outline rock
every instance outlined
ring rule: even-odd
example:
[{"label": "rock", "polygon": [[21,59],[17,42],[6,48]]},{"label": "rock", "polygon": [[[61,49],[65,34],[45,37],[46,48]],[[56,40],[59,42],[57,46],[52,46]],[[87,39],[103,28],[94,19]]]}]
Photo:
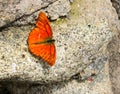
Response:
[{"label": "rock", "polygon": [[[120,82],[117,80],[120,79],[120,74],[119,76],[120,72],[120,27],[117,28],[119,28],[118,31],[119,35],[117,36],[115,36],[113,37],[111,42],[109,43],[108,48],[110,54],[109,55],[110,59],[109,60],[109,65],[110,63],[109,67],[110,67],[109,71],[110,75],[110,79],[112,87],[113,94],[120,94]],[[115,6],[116,11],[118,14],[119,20],[120,18],[120,0],[111,0],[113,5],[114,8]]]},{"label": "rock", "polygon": [[[108,1],[105,3],[98,0],[99,1],[89,2],[85,0],[81,2],[80,1],[76,1],[78,2],[75,6],[73,5],[70,15],[69,19],[57,21],[54,23],[52,23],[53,33],[54,39],[56,40],[55,45],[56,45],[57,57],[56,63],[53,67],[49,67],[46,63],[44,63],[37,58],[32,55],[28,50],[27,42],[27,38],[32,27],[31,26],[23,27],[11,27],[7,29],[2,32],[0,32],[0,58],[1,56],[0,64],[0,78],[3,79],[10,78],[16,80],[24,81],[26,80],[32,82],[30,81],[35,81],[40,83],[45,82],[47,83],[57,81],[68,80],[71,78],[70,77],[83,70],[91,64],[98,64],[96,69],[100,70],[107,61],[109,57],[108,56],[107,46],[110,41],[111,41],[112,37],[116,34],[118,23],[116,18],[117,16],[114,10],[111,6],[112,6],[110,2]],[[94,65],[90,67],[94,69]],[[106,11],[103,10],[103,6],[104,8]]]},{"label": "rock", "polygon": [[69,0],[59,0],[54,3],[48,6],[46,10],[47,10],[49,17],[50,15],[51,20],[54,20],[61,16],[65,16],[69,14],[68,13],[70,10],[70,4]]},{"label": "rock", "polygon": [[120,18],[120,0],[111,0],[113,5],[115,8],[118,14],[119,20]]},{"label": "rock", "polygon": [[[47,8],[49,6],[50,9],[53,10],[55,10],[52,8],[56,8],[58,10],[54,11],[49,11],[51,17],[52,16],[56,14],[58,16],[53,19],[57,19],[60,16],[67,15],[67,14],[70,10],[70,4],[69,0],[64,0],[60,1],[56,0],[51,0],[47,1],[43,0],[38,1],[34,0],[13,0],[7,1],[7,0],[5,1],[0,1],[0,8],[1,6],[0,13],[0,17],[1,15],[0,22],[0,27],[6,27],[6,25],[9,26],[12,24],[13,25],[17,25],[22,26],[20,25],[25,25],[34,21],[35,18],[37,18],[38,12],[39,10]],[[58,15],[58,13],[60,10],[61,8],[62,9],[60,13]],[[60,9],[58,9],[59,7]]]},{"label": "rock", "polygon": [[109,60],[109,67],[110,67],[109,71],[110,75],[110,79],[112,87],[113,94],[119,94],[120,92],[120,82],[117,80],[120,79],[120,74],[119,76],[120,70],[120,30],[118,31],[119,35],[118,36],[114,36],[112,39],[113,40],[109,43],[108,48],[108,50],[110,54],[109,55],[110,59]]},{"label": "rock", "polygon": [[[101,92],[100,94],[104,93],[109,94],[112,92],[111,89],[109,77],[109,64],[110,51],[108,47],[110,42],[113,41],[113,37],[118,36],[118,31],[120,30],[119,26],[118,17],[110,1],[108,0],[104,1],[96,0],[77,0],[73,2],[71,7],[71,11],[68,17],[64,19],[60,19],[54,22],[50,22],[53,30],[53,36],[56,41],[55,44],[56,45],[57,57],[56,64],[52,67],[49,66],[39,58],[34,56],[29,52],[27,43],[27,39],[30,31],[35,26],[27,26],[19,27],[15,26],[4,29],[0,32],[0,69],[0,79],[3,79],[13,81],[26,81],[30,83],[37,83],[42,84],[40,86],[41,91],[46,88],[47,85],[50,90],[47,91],[56,94],[60,94],[60,92],[67,94],[77,94],[77,92],[84,92],[82,93],[89,92],[94,93]],[[87,78],[91,75],[93,71],[96,75],[90,87],[89,88],[87,83],[78,83],[72,79],[76,79],[76,74],[80,74],[79,81]],[[39,86],[37,90],[37,88],[31,87],[31,92],[36,89],[36,91],[39,90]],[[62,84],[62,82],[65,82],[65,85]],[[61,85],[63,87],[60,89]],[[55,7],[51,5],[53,8]],[[46,87],[42,87],[42,85]],[[53,17],[55,16],[50,16]],[[13,89],[16,90],[18,89]],[[48,93],[43,93],[46,94]]]}]

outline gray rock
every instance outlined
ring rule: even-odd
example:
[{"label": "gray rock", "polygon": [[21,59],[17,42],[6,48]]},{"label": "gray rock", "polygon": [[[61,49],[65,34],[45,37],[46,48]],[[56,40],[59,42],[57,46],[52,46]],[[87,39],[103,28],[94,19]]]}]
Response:
[{"label": "gray rock", "polygon": [[[108,0],[104,1],[96,0],[76,0],[71,7],[71,11],[68,18],[64,19],[60,19],[54,22],[50,22],[53,30],[53,36],[56,41],[55,43],[56,47],[57,55],[57,59],[55,65],[52,67],[49,66],[44,62],[40,59],[34,56],[29,52],[27,44],[27,38],[32,27],[31,26],[15,27],[17,26],[7,28],[0,32],[0,54],[0,79],[6,79],[12,81],[24,81],[40,83],[39,87],[31,87],[27,93],[28,94],[37,92],[39,94],[39,92],[46,94],[50,93],[55,94],[69,94],[77,94],[81,93],[82,94],[86,93],[91,94],[112,94],[109,77],[109,64],[110,51],[108,47],[110,42],[113,41],[113,37],[118,36],[118,31],[120,30],[119,26],[118,17],[110,1]],[[27,91],[29,86],[25,88],[14,85],[14,92],[20,91],[23,92]],[[82,81],[83,79],[84,83],[77,82],[73,80],[77,73],[81,75],[78,80]],[[87,80],[93,72],[96,73],[93,82]]]},{"label": "gray rock", "polygon": [[113,5],[115,8],[118,14],[119,20],[120,18],[120,0],[111,0]]},{"label": "gray rock", "polygon": [[112,85],[112,89],[114,94],[119,94],[120,92],[120,82],[117,80],[120,79],[120,74],[119,76],[120,72],[120,30],[119,33],[118,31],[119,35],[114,37],[113,38],[111,42],[109,43],[108,48],[110,55],[109,53],[110,58],[109,61],[109,65],[110,69],[109,70],[110,76],[110,80]]},{"label": "gray rock", "polygon": [[[63,21],[64,22],[58,21],[55,22],[57,23],[53,23],[52,26],[53,30],[54,38],[56,41],[55,46],[56,44],[57,58],[55,66],[46,68],[44,63],[37,58],[31,55],[31,54],[28,50],[27,42],[27,38],[32,27],[24,27],[19,28],[15,27],[9,28],[8,30],[4,30],[4,32],[1,32],[0,39],[1,39],[0,43],[1,49],[0,48],[1,57],[5,57],[0,60],[0,66],[2,66],[1,70],[0,71],[2,73],[1,76],[2,79],[5,78],[17,76],[20,80],[39,81],[60,81],[66,79],[68,79],[73,75],[82,70],[87,66],[92,63],[97,62],[97,63],[102,62],[98,60],[101,60],[106,61],[107,57],[107,52],[106,47],[114,35],[114,33],[112,30],[113,26],[117,24],[114,24],[111,25],[112,21],[116,23],[112,17],[114,17],[112,13],[114,12],[112,8],[111,10],[106,9],[106,15],[101,6],[100,7],[90,6],[86,3],[83,3],[80,7],[78,3],[78,6],[79,10],[76,9],[76,14],[71,13],[69,20]],[[89,6],[89,9],[83,9],[84,7],[88,7]],[[108,23],[110,17],[111,23]],[[98,8],[99,12],[95,12]],[[98,6],[101,2],[95,1],[98,2]],[[102,3],[105,6],[103,7],[107,7],[106,5]],[[21,56],[25,55],[25,57]],[[106,58],[105,60],[102,58]],[[95,2],[93,3],[90,4],[94,4]],[[81,13],[81,15],[78,14]]]},{"label": "gray rock", "polygon": [[[15,24],[20,26],[21,25],[25,25],[34,21],[35,18],[36,20],[37,16],[35,16],[39,14],[38,13],[39,10],[47,8],[49,6],[50,9],[53,10],[54,7],[55,9],[55,11],[50,11],[48,12],[52,15],[49,15],[53,17],[51,18],[55,17],[53,18],[56,19],[60,16],[67,15],[67,14],[70,10],[70,2],[67,0],[60,0],[62,1],[54,0],[37,0],[39,1],[33,0],[8,0],[10,1],[5,0],[3,1],[1,1],[0,4],[0,17],[1,15],[0,22],[0,27],[8,25],[8,26],[12,24],[15,25]],[[56,17],[52,16],[55,15],[56,13],[57,17]],[[59,10],[61,14],[58,14]],[[61,9],[63,10],[60,10]]]},{"label": "gray rock", "polygon": [[51,20],[54,20],[61,16],[67,16],[69,11],[70,11],[70,4],[69,0],[59,0],[54,3],[48,6],[46,10],[47,10],[49,17],[50,15]]}]

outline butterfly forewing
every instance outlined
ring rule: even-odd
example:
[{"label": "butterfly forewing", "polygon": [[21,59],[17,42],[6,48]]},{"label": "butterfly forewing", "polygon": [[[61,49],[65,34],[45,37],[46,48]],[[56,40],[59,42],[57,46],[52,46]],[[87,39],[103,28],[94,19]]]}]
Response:
[{"label": "butterfly forewing", "polygon": [[36,23],[36,27],[39,27],[41,29],[46,29],[46,33],[48,34],[48,37],[52,37],[52,30],[50,26],[49,21],[45,14],[42,12],[40,12],[38,19]]},{"label": "butterfly forewing", "polygon": [[46,40],[46,37],[48,37],[48,33],[47,35],[46,30],[41,30],[41,29],[36,27],[36,28],[33,29],[30,33],[28,39],[28,43],[31,44],[36,44],[40,42],[42,42]]}]

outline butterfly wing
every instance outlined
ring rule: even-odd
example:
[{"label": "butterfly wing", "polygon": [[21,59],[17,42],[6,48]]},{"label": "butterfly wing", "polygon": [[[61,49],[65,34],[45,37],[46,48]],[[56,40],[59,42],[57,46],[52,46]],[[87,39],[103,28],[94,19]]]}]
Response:
[{"label": "butterfly wing", "polygon": [[28,43],[29,45],[36,44],[40,42],[43,42],[47,39],[45,38],[49,38],[48,34],[46,33],[47,31],[39,28],[37,27],[33,29],[30,33],[28,39]]},{"label": "butterfly wing", "polygon": [[[40,12],[38,19],[36,23],[36,27],[40,28],[41,30],[45,30],[48,35],[48,37],[52,37],[52,29],[51,29],[49,21],[46,15],[44,14],[46,13]],[[47,36],[46,35],[46,37],[47,37]]]},{"label": "butterfly wing", "polygon": [[38,19],[36,23],[36,27],[30,32],[28,39],[28,46],[30,51],[35,55],[40,57],[44,60],[50,65],[52,65],[50,66],[54,65],[56,58],[56,51],[54,43],[44,43],[46,39],[51,38],[52,38],[52,31],[48,20],[46,16],[43,12],[40,12]]},{"label": "butterfly wing", "polygon": [[50,65],[52,65],[50,66],[54,65],[56,58],[56,54],[55,45],[53,44],[39,44],[41,45],[37,44],[33,44],[35,45],[31,45],[29,48],[33,54],[39,57],[40,57]]}]

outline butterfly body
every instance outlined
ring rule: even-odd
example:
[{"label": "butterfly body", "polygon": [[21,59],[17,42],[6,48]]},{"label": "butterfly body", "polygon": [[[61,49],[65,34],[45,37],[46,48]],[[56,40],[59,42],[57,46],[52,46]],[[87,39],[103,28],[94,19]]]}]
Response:
[{"label": "butterfly body", "polygon": [[56,40],[52,39],[53,35],[52,37],[52,31],[50,26],[49,21],[46,16],[43,12],[40,12],[38,19],[36,23],[36,27],[30,32],[28,39],[28,45],[30,52],[31,52],[35,55],[39,57],[40,57],[50,65],[52,65],[50,66],[54,65],[56,58],[56,51],[54,43],[55,41]]},{"label": "butterfly body", "polygon": [[51,39],[46,39],[44,42],[44,43],[51,44],[55,42],[55,40],[50,38]]},{"label": "butterfly body", "polygon": [[49,39],[45,39],[44,41],[37,42],[32,44],[54,44],[55,40],[51,38],[47,38]]}]

